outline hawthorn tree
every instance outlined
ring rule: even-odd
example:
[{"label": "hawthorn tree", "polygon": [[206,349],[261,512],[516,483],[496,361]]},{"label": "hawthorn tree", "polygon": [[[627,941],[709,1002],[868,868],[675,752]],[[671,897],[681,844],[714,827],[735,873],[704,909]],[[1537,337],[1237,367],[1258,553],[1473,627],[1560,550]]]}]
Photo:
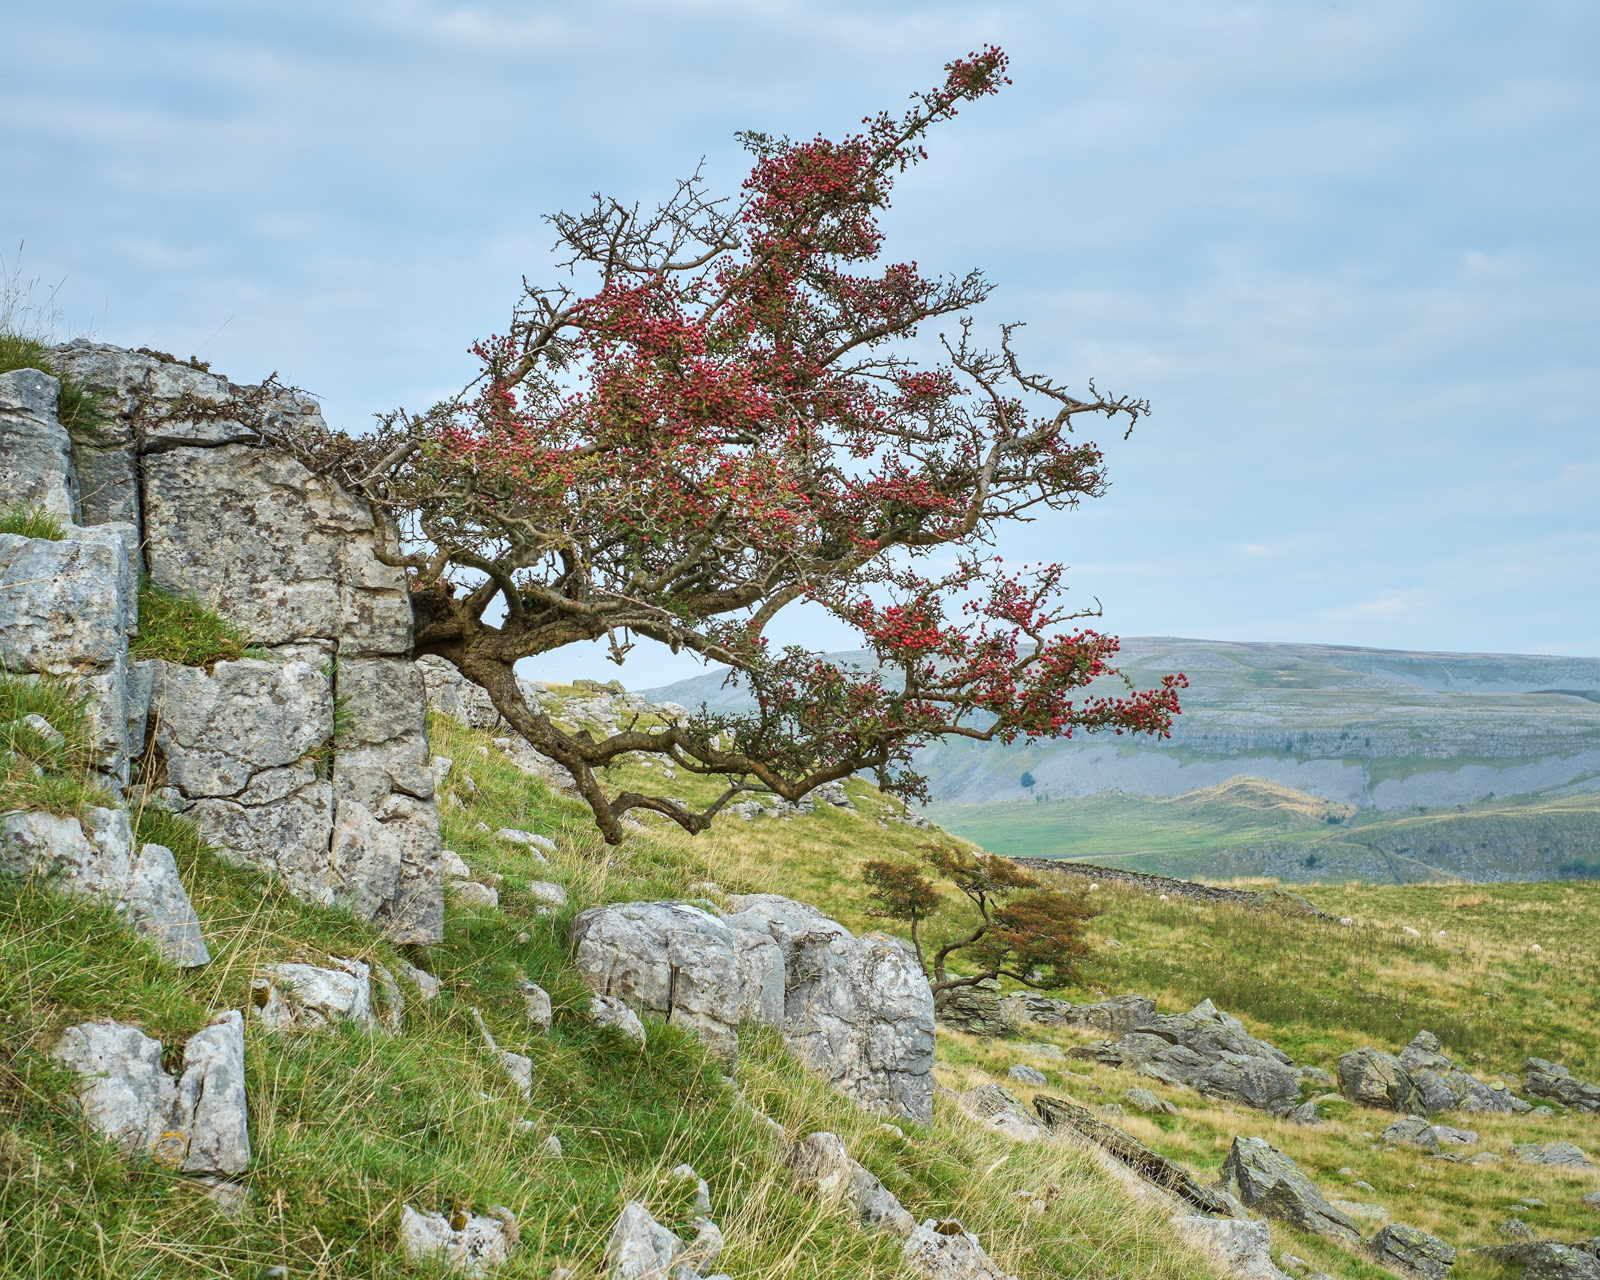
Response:
[{"label": "hawthorn tree", "polygon": [[[1071,625],[1097,612],[1064,605],[1059,565],[1010,570],[988,550],[1007,525],[1103,492],[1102,452],[1072,432],[1078,418],[1139,419],[1146,402],[1089,389],[1082,396],[1022,367],[1007,325],[992,350],[978,345],[969,314],[991,291],[981,273],[938,278],[884,257],[879,221],[897,176],[923,159],[927,132],[1006,83],[1004,54],[991,48],[948,64],[943,83],[837,142],[740,135],[754,162],[738,193],[715,199],[697,170],[654,210],[599,197],[583,213],[554,215],[561,273],[553,284],[525,283],[506,332],[476,344],[481,373],[459,396],[424,413],[394,412],[366,435],[324,431],[287,440],[305,462],[367,498],[385,528],[385,560],[409,570],[417,655],[440,655],[486,691],[509,726],[570,774],[609,843],[629,809],[654,810],[696,833],[740,791],[764,790],[795,801],[815,787],[869,769],[889,793],[920,799],[925,785],[910,763],[917,747],[949,735],[1002,742],[1088,730],[1168,734],[1183,677],[1087,695],[1082,686],[1115,673],[1116,638]],[[561,729],[517,687],[515,663],[571,644],[605,639],[619,664],[640,637],[727,667],[754,699],[751,711],[633,724],[603,739]],[[806,601],[858,628],[877,663],[859,670],[766,639],[780,612]],[[680,770],[725,780],[717,799],[700,810],[661,795],[607,790],[596,772],[628,753],[663,754]],[[917,360],[908,344],[926,325],[950,318],[932,360]]]},{"label": "hawthorn tree", "polygon": [[[934,847],[923,862],[875,860],[863,864],[863,876],[869,889],[870,914],[909,924],[912,945],[935,994],[1006,976],[1033,988],[1056,989],[1075,981],[1082,961],[1091,954],[1084,932],[1085,922],[1101,913],[1084,896],[1043,888],[1037,878],[1007,858],[985,853]],[[969,930],[947,938],[934,950],[931,961],[924,955],[921,924],[938,910],[942,896],[924,868],[930,868],[966,898],[976,913]],[[967,973],[951,975],[949,962],[958,957]]]}]

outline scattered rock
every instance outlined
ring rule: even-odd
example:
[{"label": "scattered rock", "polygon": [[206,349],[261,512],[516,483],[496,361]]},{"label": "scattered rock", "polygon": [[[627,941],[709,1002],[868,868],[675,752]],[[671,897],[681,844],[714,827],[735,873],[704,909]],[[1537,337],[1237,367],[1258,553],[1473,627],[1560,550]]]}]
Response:
[{"label": "scattered rock", "polygon": [[698,1217],[708,1217],[711,1210],[708,1182],[699,1176],[692,1166],[683,1163],[671,1169],[671,1176],[682,1181],[694,1183],[696,1188],[694,1211]]},{"label": "scattered rock", "polygon": [[1596,1167],[1594,1162],[1575,1144],[1563,1141],[1513,1145],[1512,1156],[1525,1163],[1558,1167],[1589,1169]]},{"label": "scattered rock", "polygon": [[1383,1130],[1382,1136],[1385,1142],[1414,1147],[1431,1152],[1438,1152],[1440,1143],[1435,1130],[1424,1116],[1411,1115],[1395,1122]]},{"label": "scattered rock", "polygon": [[939,993],[935,1000],[936,1018],[941,1024],[969,1034],[990,1038],[1003,1037],[1015,1029],[997,984],[993,980],[975,985],[947,989]]},{"label": "scattered rock", "polygon": [[542,1145],[543,1152],[548,1156],[554,1158],[561,1158],[564,1153],[563,1145],[558,1135],[552,1134],[547,1137]]},{"label": "scattered rock", "polygon": [[1503,1162],[1503,1157],[1497,1154],[1489,1152],[1479,1152],[1468,1158],[1466,1164],[1482,1167],[1498,1165]]},{"label": "scattered rock", "polygon": [[399,1034],[403,1029],[403,1019],[405,1004],[403,992],[392,973],[382,965],[371,965],[373,980],[383,995],[384,1005],[384,1012],[381,1019],[386,1030],[393,1034]]},{"label": "scattered rock", "polygon": [[902,1246],[902,1257],[911,1268],[929,1280],[1015,1280],[996,1265],[983,1249],[976,1235],[967,1231],[957,1219],[927,1219],[910,1233]]},{"label": "scattered rock", "polygon": [[1021,1083],[1034,1086],[1045,1086],[1048,1082],[1047,1077],[1040,1071],[1024,1064],[1013,1064],[1008,1071],[1009,1077]]},{"label": "scattered rock", "polygon": [[400,967],[403,973],[417,988],[420,996],[425,1001],[432,1001],[438,997],[442,985],[437,978],[421,969],[402,961]]},{"label": "scattered rock", "polygon": [[1551,1240],[1535,1240],[1477,1249],[1475,1255],[1503,1263],[1524,1266],[1521,1280],[1600,1280],[1600,1238],[1575,1242],[1571,1245]]},{"label": "scattered rock", "polygon": [[552,1003],[549,994],[540,986],[524,979],[518,983],[523,998],[525,1015],[529,1023],[536,1032],[543,1033],[549,1030],[553,1021]]},{"label": "scattered rock", "polygon": [[1284,1273],[1273,1263],[1270,1248],[1270,1230],[1266,1222],[1196,1216],[1175,1216],[1170,1223],[1186,1241],[1210,1257],[1232,1280],[1283,1280]]},{"label": "scattered rock", "polygon": [[1529,1057],[1524,1064],[1524,1091],[1532,1096],[1551,1099],[1575,1110],[1600,1114],[1600,1086],[1574,1077],[1567,1067],[1538,1057]]},{"label": "scattered rock", "polygon": [[1286,1053],[1250,1035],[1239,1020],[1218,1010],[1209,999],[1182,1015],[1156,1015],[1119,1039],[1072,1051],[1072,1055],[1112,1065],[1136,1067],[1154,1078],[1194,1088],[1201,1093],[1280,1114],[1287,1114],[1299,1092],[1299,1079]]},{"label": "scattered rock", "polygon": [[525,1099],[531,1097],[532,1071],[532,1062],[529,1057],[499,1048],[478,1011],[475,1007],[471,1012],[480,1035],[490,1053],[498,1059],[504,1072]]},{"label": "scattered rock", "polygon": [[1347,1245],[1360,1245],[1362,1235],[1354,1222],[1329,1204],[1320,1191],[1290,1158],[1260,1138],[1236,1137],[1222,1168],[1221,1188],[1237,1196],[1243,1204],[1296,1227]]},{"label": "scattered rock", "polygon": [[244,1063],[243,1021],[238,1011],[228,1011],[190,1038],[184,1049],[182,1073],[176,1080],[161,1067],[162,1045],[132,1026],[110,1022],[91,1022],[68,1028],[51,1057],[84,1079],[77,1095],[91,1126],[120,1145],[127,1154],[144,1154],[189,1174],[230,1175],[245,1172],[250,1158]]},{"label": "scattered rock", "polygon": [[516,829],[503,828],[494,832],[495,837],[506,842],[531,847],[537,852],[548,853],[556,851],[557,846],[553,840],[540,834]]},{"label": "scattered rock", "polygon": [[493,910],[499,908],[499,894],[496,888],[475,880],[456,880],[449,883],[453,898],[458,906],[469,909],[484,910]]},{"label": "scattered rock", "polygon": [[437,1260],[441,1254],[450,1270],[470,1276],[482,1276],[508,1259],[513,1242],[514,1218],[508,1223],[509,1211],[503,1211],[505,1216],[486,1217],[458,1211],[450,1217],[441,1214],[421,1212],[408,1205],[402,1208],[400,1240],[406,1256],[416,1261]]},{"label": "scattered rock", "polygon": [[1529,1226],[1518,1219],[1512,1218],[1503,1222],[1498,1226],[1497,1231],[1515,1241],[1530,1241],[1536,1239],[1536,1233]]},{"label": "scattered rock", "polygon": [[1443,1280],[1457,1259],[1457,1250],[1443,1241],[1418,1229],[1400,1224],[1390,1224],[1380,1229],[1369,1244],[1369,1252],[1379,1262],[1425,1280]]},{"label": "scattered rock", "polygon": [[327,968],[300,963],[283,963],[272,966],[264,976],[252,982],[252,1003],[256,1020],[269,1030],[322,1028],[332,1023],[349,1020],[372,1026],[378,1021],[372,1007],[370,969],[366,962],[330,957]]},{"label": "scattered rock", "polygon": [[528,882],[527,888],[529,893],[542,908],[558,910],[566,906],[569,900],[567,891],[563,886],[550,882],[534,880]]},{"label": "scattered rock", "polygon": [[1048,1128],[1040,1120],[1023,1108],[1019,1100],[998,1084],[992,1083],[979,1086],[960,1095],[958,1099],[963,1108],[996,1131],[1015,1141],[1032,1142],[1040,1141],[1048,1137]]},{"label": "scattered rock", "polygon": [[801,1185],[815,1191],[824,1198],[842,1197],[856,1211],[863,1227],[886,1230],[900,1238],[909,1237],[915,1226],[915,1221],[878,1179],[850,1156],[842,1140],[831,1132],[817,1132],[794,1144],[784,1153],[783,1161],[794,1173]]},{"label": "scattered rock", "polygon": [[1302,1065],[1296,1069],[1299,1079],[1325,1088],[1332,1088],[1336,1087],[1337,1082],[1334,1076],[1323,1068]]},{"label": "scattered rock", "polygon": [[1141,1087],[1134,1087],[1125,1092],[1124,1101],[1137,1110],[1149,1114],[1162,1114],[1173,1116],[1178,1115],[1178,1108],[1169,1101],[1163,1099],[1149,1090]]},{"label": "scattered rock", "polygon": [[1600,1191],[1595,1191],[1580,1197],[1581,1203],[1600,1211]]},{"label": "scattered rock", "polygon": [[1422,1096],[1411,1076],[1396,1056],[1368,1047],[1343,1055],[1338,1061],[1338,1079],[1340,1092],[1347,1098],[1360,1104],[1410,1115],[1424,1111]]},{"label": "scattered rock", "polygon": [[1036,1057],[1050,1061],[1063,1062],[1067,1060],[1067,1054],[1060,1046],[1052,1043],[1041,1042],[1023,1045],[1022,1050]]},{"label": "scattered rock", "polygon": [[642,1024],[637,1016],[627,1004],[618,998],[604,995],[593,995],[590,1004],[590,1019],[597,1028],[611,1027],[636,1044],[641,1051],[646,1047],[646,1035]]},{"label": "scattered rock", "polygon": [[625,1206],[614,1228],[606,1249],[602,1269],[608,1280],[700,1280],[700,1268],[711,1264],[721,1246],[721,1234],[708,1219],[700,1219],[696,1224],[700,1231],[693,1245],[687,1246],[678,1236],[655,1220],[642,1203],[630,1200]]},{"label": "scattered rock", "polygon": [[1430,1113],[1449,1110],[1490,1113],[1506,1113],[1517,1109],[1520,1102],[1501,1086],[1487,1084],[1459,1067],[1444,1053],[1437,1036],[1421,1030],[1400,1056],[1401,1065],[1410,1075],[1422,1099],[1420,1110]]},{"label": "scattered rock", "polygon": [[1287,1118],[1290,1122],[1304,1126],[1317,1126],[1324,1122],[1315,1100],[1309,1100],[1299,1106],[1292,1109],[1288,1114]]}]

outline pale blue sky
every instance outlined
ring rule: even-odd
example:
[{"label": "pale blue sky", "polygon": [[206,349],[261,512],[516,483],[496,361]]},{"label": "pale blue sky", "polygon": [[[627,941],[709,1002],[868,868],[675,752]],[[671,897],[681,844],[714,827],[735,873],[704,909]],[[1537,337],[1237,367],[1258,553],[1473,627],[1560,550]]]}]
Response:
[{"label": "pale blue sky", "polygon": [[[890,249],[938,270],[983,266],[999,286],[985,318],[1029,320],[1024,347],[1038,366],[1154,399],[1155,415],[1127,442],[1109,440],[1113,494],[1081,512],[1042,520],[1002,549],[1010,557],[1066,560],[1077,591],[1104,600],[1107,628],[1125,633],[1600,655],[1600,5],[1432,0],[1010,4],[658,3],[59,3],[10,6],[0,60],[0,251],[62,287],[63,331],[202,356],[242,381],[275,371],[322,396],[330,420],[356,426],[378,409],[425,404],[464,380],[470,340],[500,327],[521,274],[545,271],[550,236],[539,215],[601,191],[648,200],[705,155],[714,181],[731,188],[742,173],[735,129],[831,134],[937,80],[942,62],[990,40],[1012,53],[1016,85],[935,137],[931,162],[901,184]],[[597,667],[597,655],[560,655],[537,669],[553,676]],[[676,674],[654,659],[621,673],[636,688]],[[823,627],[805,638],[831,646],[848,638]]]}]

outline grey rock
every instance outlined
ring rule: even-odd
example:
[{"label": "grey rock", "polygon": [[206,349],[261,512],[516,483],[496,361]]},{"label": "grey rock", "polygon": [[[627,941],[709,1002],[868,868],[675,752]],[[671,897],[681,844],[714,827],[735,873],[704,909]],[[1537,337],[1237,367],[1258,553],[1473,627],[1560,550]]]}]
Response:
[{"label": "grey rock", "polygon": [[1593,1113],[1600,1113],[1600,1086],[1574,1077],[1567,1067],[1542,1058],[1530,1057],[1524,1063],[1524,1092],[1534,1097],[1547,1098],[1573,1109]]},{"label": "grey rock", "polygon": [[415,664],[424,683],[429,708],[472,728],[491,729],[501,720],[486,691],[468,680],[448,661],[435,655],[428,655],[417,659]]},{"label": "grey rock", "polygon": [[592,995],[590,1003],[590,1021],[598,1028],[613,1028],[635,1044],[642,1052],[647,1043],[645,1031],[637,1015],[622,999],[604,995]]},{"label": "grey rock", "polygon": [[377,1023],[371,996],[371,968],[363,961],[333,957],[325,967],[299,963],[282,963],[274,965],[252,983],[254,1017],[268,1030],[300,1029],[313,1030],[346,1020],[372,1027]]},{"label": "grey rock", "polygon": [[1506,1264],[1523,1265],[1521,1280],[1600,1280],[1600,1238],[1575,1242],[1570,1245],[1551,1240],[1526,1241],[1474,1250],[1474,1254]]},{"label": "grey rock", "polygon": [[693,1183],[696,1189],[694,1211],[698,1217],[708,1217],[711,1211],[709,1187],[706,1181],[697,1174],[693,1167],[682,1162],[671,1171],[672,1176],[680,1180]]},{"label": "grey rock", "polygon": [[1126,1104],[1141,1112],[1148,1114],[1162,1114],[1173,1116],[1178,1115],[1178,1108],[1169,1101],[1163,1099],[1151,1091],[1142,1087],[1134,1087],[1124,1092],[1124,1100]]},{"label": "grey rock", "polygon": [[22,369],[0,374],[0,490],[6,504],[40,509],[68,523],[74,518],[75,510],[71,485],[70,437],[57,418],[57,406],[60,384],[55,378],[35,369]]},{"label": "grey rock", "polygon": [[457,905],[468,909],[487,910],[494,910],[499,908],[499,894],[497,888],[472,880],[455,880],[450,883],[450,891]]},{"label": "grey rock", "polygon": [[927,1219],[907,1236],[902,1246],[902,1259],[914,1271],[930,1280],[1016,1280],[997,1266],[982,1247],[976,1235],[967,1231],[956,1218],[939,1221]]},{"label": "grey rock", "polygon": [[1434,1123],[1432,1127],[1436,1139],[1442,1146],[1459,1145],[1472,1145],[1477,1143],[1479,1137],[1477,1132]]},{"label": "grey rock", "polygon": [[1004,1036],[1016,1029],[1008,1011],[1007,1003],[999,993],[997,984],[986,983],[977,985],[947,989],[937,994],[935,1001],[936,1018],[939,1023],[968,1034],[992,1038]]},{"label": "grey rock", "polygon": [[1305,1126],[1316,1126],[1324,1122],[1315,1100],[1309,1100],[1288,1112],[1287,1118],[1293,1123]]},{"label": "grey rock", "polygon": [[629,1201],[619,1216],[607,1245],[602,1268],[609,1280],[685,1280],[694,1273],[677,1265],[685,1252],[684,1242],[670,1230],[658,1223],[641,1202]]},{"label": "grey rock", "polygon": [[1024,1142],[1037,1142],[1045,1140],[1049,1133],[1048,1127],[1033,1113],[1024,1108],[1018,1099],[998,1083],[989,1083],[965,1092],[958,1097],[959,1104],[971,1114],[985,1122],[987,1127],[1015,1141]]},{"label": "grey rock", "polygon": [[1299,1092],[1299,1079],[1286,1053],[1250,1035],[1239,1020],[1218,1010],[1208,999],[1186,1014],[1154,1016],[1119,1039],[1071,1051],[1073,1055],[1115,1066],[1134,1067],[1169,1083],[1187,1085],[1205,1094],[1279,1114],[1287,1114]]},{"label": "grey rock", "polygon": [[1297,1068],[1297,1074],[1301,1081],[1311,1083],[1326,1088],[1336,1088],[1336,1078],[1329,1072],[1319,1067],[1302,1065]]},{"label": "grey rock", "polygon": [[393,974],[386,967],[373,963],[371,967],[372,982],[383,996],[383,1009],[380,1019],[385,1029],[392,1034],[398,1034],[403,1030],[404,1020],[405,999],[403,991]]},{"label": "grey rock", "polygon": [[1093,1027],[1114,1036],[1120,1036],[1143,1026],[1156,1016],[1156,1005],[1153,999],[1138,995],[1125,995],[1094,1003],[1074,1006],[1069,1002],[1029,992],[1004,997],[1007,1016],[1018,1022],[1032,1022],[1045,1026],[1075,1025]]},{"label": "grey rock", "polygon": [[1498,1233],[1517,1241],[1530,1241],[1536,1239],[1536,1233],[1529,1226],[1518,1219],[1512,1218],[1501,1223],[1497,1228]]},{"label": "grey rock", "polygon": [[495,831],[495,837],[507,842],[531,847],[541,852],[555,852],[557,845],[550,838],[540,834],[518,829],[505,828]]},{"label": "grey rock", "polygon": [[190,1038],[184,1050],[182,1075],[175,1080],[161,1066],[162,1045],[136,1028],[112,1022],[85,1023],[67,1029],[50,1057],[83,1079],[77,1094],[91,1127],[117,1143],[129,1155],[143,1154],[190,1174],[238,1174],[247,1168],[250,1156],[245,1088],[242,1018],[232,1010]]},{"label": "grey rock", "polygon": [[1593,1160],[1575,1144],[1563,1141],[1513,1145],[1512,1156],[1525,1163],[1557,1167],[1587,1169],[1596,1167]]},{"label": "grey rock", "polygon": [[1580,1202],[1596,1210],[1600,1210],[1600,1191],[1595,1191],[1580,1197]]},{"label": "grey rock", "polygon": [[90,698],[86,716],[97,770],[122,783],[128,778],[126,687],[127,679],[127,639],[136,619],[136,595],[125,543],[120,530],[110,527],[93,530],[71,529],[69,537],[59,542],[0,533],[0,664],[12,672],[71,677]]},{"label": "grey rock", "polygon": [[210,961],[198,919],[180,879],[170,850],[147,842],[135,856],[127,811],[91,807],[81,819],[38,812],[15,812],[0,818],[0,872],[16,876],[41,874],[58,890],[99,899],[113,906],[135,932],[150,939],[168,962],[191,969]]},{"label": "grey rock", "polygon": [[1380,1205],[1337,1198],[1332,1198],[1329,1202],[1336,1210],[1357,1223],[1375,1228],[1388,1222],[1391,1216],[1388,1209]]},{"label": "grey rock", "polygon": [[442,1214],[422,1212],[406,1204],[402,1209],[400,1242],[406,1257],[419,1262],[442,1260],[451,1271],[481,1277],[508,1259],[513,1244],[506,1219],[462,1213],[457,1219],[459,1227]]},{"label": "grey rock", "polygon": [[[616,996],[699,1034],[717,1052],[731,1061],[738,1055],[737,1026],[741,1017],[757,1017],[774,1007],[773,992],[748,992],[743,984],[747,971],[739,959],[752,940],[737,938],[731,925],[688,903],[638,902],[589,909],[576,916],[572,928],[576,967],[592,989],[603,995]],[[764,971],[775,976],[779,949],[769,938],[762,943],[771,958]]]},{"label": "grey rock", "polygon": [[249,1166],[250,1150],[245,1082],[243,1019],[238,1011],[232,1010],[218,1016],[209,1027],[191,1037],[185,1045],[182,1074],[178,1080],[175,1127],[188,1135],[187,1155],[181,1167],[188,1174],[239,1174]]},{"label": "grey rock", "polygon": [[934,1006],[931,990],[914,955],[904,943],[877,933],[857,938],[813,908],[773,895],[752,895],[729,900],[734,912],[725,922],[735,929],[772,938],[782,951],[786,973],[783,1030],[789,1049],[862,1107],[925,1122],[932,1118]]},{"label": "grey rock", "polygon": [[1171,1224],[1178,1234],[1201,1252],[1207,1254],[1231,1280],[1285,1280],[1283,1272],[1272,1262],[1270,1232],[1267,1222],[1197,1216],[1173,1216]]},{"label": "grey rock", "polygon": [[562,886],[549,881],[528,881],[527,889],[529,893],[541,907],[551,910],[558,910],[566,906],[569,900],[567,890]]},{"label": "grey rock", "polygon": [[142,461],[146,545],[151,575],[162,588],[194,594],[239,625],[252,643],[275,646],[315,637],[338,641],[344,655],[403,655],[409,650],[411,619],[402,570],[382,565],[375,557],[373,521],[366,506],[280,452],[240,443],[146,451]]},{"label": "grey rock", "polygon": [[793,1172],[801,1185],[816,1192],[825,1199],[837,1197],[846,1201],[856,1211],[863,1226],[887,1231],[901,1239],[910,1235],[916,1225],[914,1219],[876,1177],[850,1156],[842,1140],[832,1132],[817,1132],[794,1144],[784,1153],[783,1161]]},{"label": "grey rock", "polygon": [[1329,1204],[1320,1191],[1289,1157],[1260,1138],[1236,1137],[1222,1168],[1221,1186],[1248,1207],[1299,1228],[1348,1245],[1360,1245],[1362,1239],[1356,1224]]},{"label": "grey rock", "polygon": [[1445,1054],[1438,1038],[1427,1031],[1421,1031],[1400,1055],[1401,1066],[1409,1073],[1421,1097],[1421,1110],[1430,1114],[1451,1109],[1482,1113],[1507,1113],[1516,1109],[1517,1101],[1505,1089],[1498,1089],[1478,1079],[1459,1067]]},{"label": "grey rock", "polygon": [[1382,1135],[1384,1141],[1400,1145],[1415,1147],[1430,1152],[1438,1152],[1440,1144],[1434,1129],[1424,1116],[1406,1116],[1384,1129]]},{"label": "grey rock", "polygon": [[1412,1077],[1396,1056],[1368,1047],[1344,1055],[1339,1059],[1338,1076],[1340,1092],[1350,1100],[1367,1106],[1398,1111],[1407,1115],[1419,1113],[1423,1108],[1423,1099]]},{"label": "grey rock", "polygon": [[549,994],[541,986],[525,980],[518,983],[523,998],[525,1015],[530,1025],[536,1032],[543,1033],[550,1029],[553,1019],[552,1003]]},{"label": "grey rock", "polygon": [[1379,1262],[1425,1280],[1443,1280],[1457,1259],[1457,1250],[1443,1241],[1418,1229],[1400,1224],[1390,1224],[1380,1229],[1369,1244],[1369,1252]]},{"label": "grey rock", "polygon": [[1040,1071],[1032,1067],[1022,1064],[1013,1064],[1008,1071],[1008,1075],[1013,1079],[1021,1083],[1033,1086],[1045,1086],[1048,1082],[1047,1077]]},{"label": "grey rock", "polygon": [[416,986],[423,1001],[432,1001],[440,994],[441,985],[438,978],[402,960],[400,967],[403,974]]}]

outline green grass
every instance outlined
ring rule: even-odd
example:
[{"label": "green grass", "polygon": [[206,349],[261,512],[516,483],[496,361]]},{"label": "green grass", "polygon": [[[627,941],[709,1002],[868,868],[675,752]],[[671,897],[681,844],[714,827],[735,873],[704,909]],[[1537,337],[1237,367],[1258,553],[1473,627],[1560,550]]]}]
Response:
[{"label": "green grass", "polygon": [[[0,667],[0,814],[16,810],[34,810],[73,815],[90,806],[106,803],[108,799],[93,771],[93,756],[86,717],[87,701],[66,678],[12,673]],[[59,739],[24,721],[31,715],[39,715],[54,729]]]},{"label": "green grass", "polygon": [[51,361],[49,350],[42,342],[15,334],[0,331],[0,374],[22,369],[36,369],[57,378],[61,384],[58,413],[61,424],[76,435],[94,430],[103,420],[103,408],[97,396],[78,379],[62,375]]},{"label": "green grass", "polygon": [[130,647],[131,656],[137,659],[157,659],[189,666],[209,666],[217,661],[233,661],[245,656],[247,647],[242,631],[192,595],[177,595],[167,591],[145,575],[139,585],[139,630]]},{"label": "green grass", "polygon": [[39,507],[21,506],[8,509],[0,514],[0,534],[9,534],[28,538],[59,541],[65,537],[67,527],[59,517]]},{"label": "green grass", "polygon": [[[253,1163],[243,1180],[251,1205],[241,1220],[228,1219],[186,1181],[145,1162],[122,1160],[87,1131],[65,1080],[44,1057],[63,1027],[92,1016],[133,1020],[174,1047],[219,1008],[248,1008],[250,978],[269,962],[340,954],[395,966],[403,955],[360,920],[296,901],[273,878],[224,863],[183,820],[148,809],[138,817],[138,835],[172,847],[214,959],[204,970],[175,973],[99,906],[49,892],[37,882],[0,884],[0,1217],[8,1226],[0,1273],[9,1276],[258,1276],[270,1265],[324,1278],[439,1274],[403,1263],[395,1244],[401,1205],[515,1210],[523,1243],[499,1277],[544,1279],[558,1262],[595,1275],[613,1222],[627,1198],[643,1199],[663,1222],[688,1233],[692,1190],[666,1176],[682,1160],[705,1176],[728,1246],[717,1267],[746,1280],[904,1276],[893,1241],[859,1231],[846,1211],[797,1190],[780,1162],[784,1141],[744,1108],[750,1102],[778,1121],[791,1139],[821,1127],[835,1131],[920,1216],[960,1215],[1008,1270],[1033,1275],[1199,1280],[1211,1271],[1169,1233],[1158,1210],[1132,1203],[1087,1154],[1068,1146],[1013,1147],[940,1098],[930,1127],[904,1123],[902,1139],[844,1101],[785,1053],[774,1034],[747,1030],[733,1086],[697,1040],[647,1017],[648,1048],[642,1055],[583,1017],[588,995],[571,968],[566,935],[572,914],[594,902],[683,895],[717,852],[653,824],[616,849],[602,847],[581,805],[519,772],[486,735],[434,720],[430,748],[456,761],[441,808],[445,840],[479,872],[504,876],[499,912],[448,905],[445,942],[402,952],[440,978],[445,993],[431,1005],[410,996],[402,1035],[246,1033]],[[523,1103],[480,1047],[469,1014],[479,1007],[503,1046],[534,1058],[534,1097]],[[546,1037],[527,1032],[516,983],[523,974],[550,990],[557,1017]],[[523,827],[552,835],[560,846],[548,865],[478,828]],[[522,886],[531,877],[561,881],[573,899],[560,913],[544,916]],[[1055,1184],[1064,1190],[1048,1215],[1027,1214],[1013,1192]],[[837,815],[780,824],[792,833],[829,830]],[[559,1160],[542,1153],[551,1133],[566,1149]],[[844,819],[880,831],[870,817]]]}]

